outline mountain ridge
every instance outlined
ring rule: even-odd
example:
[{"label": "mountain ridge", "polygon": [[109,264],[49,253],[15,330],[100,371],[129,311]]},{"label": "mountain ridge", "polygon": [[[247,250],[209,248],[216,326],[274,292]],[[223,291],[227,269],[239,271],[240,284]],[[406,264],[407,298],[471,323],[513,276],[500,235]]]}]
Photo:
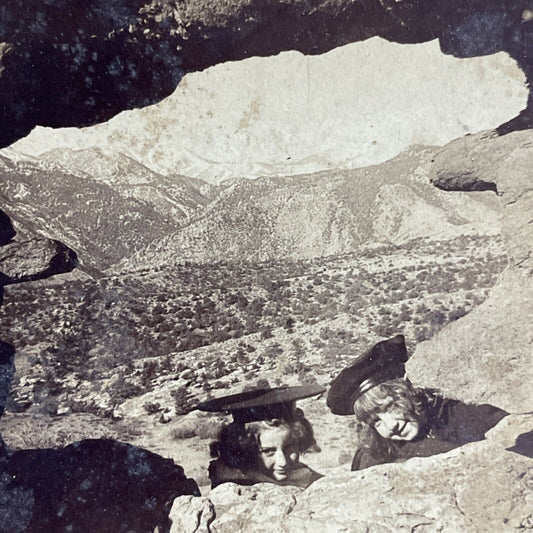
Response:
[{"label": "mountain ridge", "polygon": [[354,170],[338,169],[294,176],[267,176],[255,179],[229,178],[217,186],[202,183],[199,179],[157,173],[124,154],[103,150],[62,151],[61,157],[23,158],[18,154],[9,159],[5,150],[0,160],[4,204],[15,219],[31,220],[35,230],[61,240],[77,251],[82,266],[90,266],[98,271],[172,263],[178,261],[216,262],[222,260],[240,260],[263,261],[275,258],[304,259],[354,252],[361,245],[376,242],[398,244],[422,237],[444,240],[464,234],[498,234],[500,207],[494,193],[463,193],[451,196],[429,184],[428,171],[436,147],[416,146],[384,163]]},{"label": "mountain ridge", "polygon": [[139,266],[161,261],[167,264],[177,261],[211,262],[243,259],[261,261],[278,258],[304,259],[353,252],[361,245],[375,241],[390,244],[404,243],[412,239],[424,237],[446,240],[462,234],[495,234],[499,232],[500,207],[495,195],[487,192],[475,195],[451,196],[436,190],[428,181],[426,175],[434,149],[426,147],[416,147],[382,164],[355,170],[335,170],[297,176],[269,177],[237,181],[207,207],[199,218],[175,232],[155,241],[132,257],[130,263]]}]

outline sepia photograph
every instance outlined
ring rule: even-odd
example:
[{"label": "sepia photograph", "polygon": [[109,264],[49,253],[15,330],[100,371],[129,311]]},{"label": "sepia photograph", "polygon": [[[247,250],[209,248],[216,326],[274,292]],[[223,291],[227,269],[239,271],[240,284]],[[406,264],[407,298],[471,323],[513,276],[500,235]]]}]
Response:
[{"label": "sepia photograph", "polygon": [[522,533],[533,529],[533,65],[533,0],[6,0],[0,1],[0,533]]}]

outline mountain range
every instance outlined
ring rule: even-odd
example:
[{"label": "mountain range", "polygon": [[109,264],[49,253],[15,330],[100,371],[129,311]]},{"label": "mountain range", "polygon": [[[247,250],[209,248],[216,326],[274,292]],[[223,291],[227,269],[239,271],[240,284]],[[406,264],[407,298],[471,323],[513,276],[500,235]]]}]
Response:
[{"label": "mountain range", "polygon": [[500,232],[500,208],[493,193],[467,193],[457,196],[437,190],[424,178],[433,152],[431,148],[415,147],[386,163],[355,170],[335,170],[297,176],[267,177],[251,180],[238,180],[222,191],[197,220],[155,241],[134,255],[129,264],[147,265],[156,260],[169,264],[177,260],[205,261],[238,260],[262,261],[282,258],[305,259],[353,252],[361,245],[377,243],[403,244],[411,240],[425,237],[435,240],[447,240],[463,234],[495,234]]},{"label": "mountain range", "polygon": [[193,178],[157,173],[125,155],[100,149],[53,152],[40,157],[27,157],[5,150],[0,158],[1,201],[14,221],[31,221],[32,230],[63,241],[77,252],[82,266],[100,272],[111,267],[119,270],[188,261],[209,262],[236,260],[262,261],[279,258],[306,259],[355,251],[362,244],[383,243],[402,244],[418,237],[445,240],[464,234],[497,234],[500,230],[500,207],[493,193],[487,192],[449,194],[429,185],[427,174],[434,148],[415,147],[385,163],[354,170],[333,170],[303,175],[224,180],[218,187]]},{"label": "mountain range", "polygon": [[3,206],[24,234],[25,229],[67,242],[78,254],[82,266],[102,271],[121,259],[147,246],[155,237],[171,233],[186,223],[209,202],[209,186],[201,191],[202,185],[195,180],[174,176],[161,176],[121,154],[109,154],[97,148],[73,152],[63,151],[59,154],[49,154],[41,158],[0,155],[0,179],[2,186],[0,197]]}]

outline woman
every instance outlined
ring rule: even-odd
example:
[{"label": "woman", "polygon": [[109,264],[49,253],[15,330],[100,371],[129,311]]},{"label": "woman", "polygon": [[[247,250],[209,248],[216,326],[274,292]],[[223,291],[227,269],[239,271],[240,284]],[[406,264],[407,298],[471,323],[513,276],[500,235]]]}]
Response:
[{"label": "woman", "polygon": [[244,485],[267,482],[283,485],[293,485],[305,488],[321,476],[299,461],[300,454],[317,446],[311,425],[304,415],[302,410],[295,407],[295,400],[322,393],[326,390],[318,386],[305,386],[255,390],[221,398],[200,404],[198,408],[202,410],[227,412],[233,415],[234,420],[222,429],[216,442],[211,444],[211,455],[215,458],[209,465],[209,475],[213,488],[224,482],[232,482]]},{"label": "woman", "polygon": [[482,440],[486,431],[495,425],[509,413],[490,405],[469,405],[457,400],[446,399],[435,390],[415,388],[407,379],[403,378],[407,353],[403,336],[399,335],[391,339],[378,343],[348,368],[342,371],[332,384],[328,397],[328,405],[335,414],[353,414],[359,423],[359,445],[352,462],[352,470],[357,470],[384,463],[405,460],[411,457],[424,457],[444,452],[470,442]]}]

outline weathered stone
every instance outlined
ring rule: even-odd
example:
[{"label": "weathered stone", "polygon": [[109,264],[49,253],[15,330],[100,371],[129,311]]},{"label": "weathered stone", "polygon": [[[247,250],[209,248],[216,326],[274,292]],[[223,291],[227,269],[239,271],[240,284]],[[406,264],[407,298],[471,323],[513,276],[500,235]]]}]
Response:
[{"label": "weathered stone", "polygon": [[183,469],[172,461],[131,445],[109,440],[94,439],[77,442],[60,450],[45,449],[20,451],[9,456],[0,483],[0,530],[5,533],[24,531],[31,532],[139,532],[167,531],[170,526],[168,515],[172,501],[181,494],[199,495],[197,484],[185,476]]},{"label": "weathered stone", "polygon": [[439,388],[447,395],[474,403],[490,403],[506,410],[518,413],[533,410],[533,398],[530,379],[525,378],[533,375],[533,359],[530,354],[533,343],[533,281],[521,274],[507,271],[486,301],[463,318],[442,329],[434,338],[418,345],[414,354],[407,365],[407,374],[415,384]]},{"label": "weathered stone", "polygon": [[210,533],[210,525],[215,517],[214,507],[211,501],[207,498],[199,498],[191,496],[182,496],[175,499],[169,517],[172,523],[170,533]]},{"label": "weathered stone", "polygon": [[488,402],[513,412],[529,411],[533,409],[530,380],[523,378],[533,374],[533,360],[530,355],[533,341],[533,175],[533,132],[523,131],[500,137],[489,134],[472,135],[457,140],[444,147],[434,158],[432,180],[435,185],[446,190],[471,190],[472,184],[488,183],[495,186],[504,206],[503,230],[509,257],[510,265],[486,301],[471,313],[442,330],[437,336],[418,346],[407,366],[408,376],[417,383],[442,389],[446,394],[477,403]]},{"label": "weathered stone", "polygon": [[[28,133],[36,123],[52,127],[86,125],[105,120],[122,110],[154,103],[172,92],[185,72],[202,69],[220,62],[240,59],[254,55],[268,56],[290,48],[309,54],[321,53],[338,46],[377,35],[400,42],[422,42],[439,38],[444,52],[462,57],[490,54],[500,50],[508,51],[531,77],[533,30],[521,0],[487,3],[479,0],[431,2],[379,0],[282,0],[241,0],[233,2],[206,2],[202,0],[186,0],[178,3],[165,0],[114,1],[111,5],[105,0],[83,3],[66,0],[47,2],[32,0],[23,4],[12,2],[0,10],[0,120],[3,126],[0,136],[0,146],[5,146]],[[530,127],[533,122],[529,108],[505,129]]]},{"label": "weathered stone", "polygon": [[533,132],[524,131],[503,137],[496,137],[487,133],[463,137],[447,145],[435,155],[433,168],[432,181],[436,186],[446,190],[472,190],[472,186],[480,187],[484,184],[489,184],[497,189],[505,208],[503,227],[503,233],[506,239],[511,266],[517,267],[528,275],[533,274],[533,226],[531,214],[533,210],[533,176],[530,171],[533,166]]},{"label": "weathered stone", "polygon": [[69,272],[76,267],[77,261],[75,252],[59,241],[41,238],[21,242],[15,241],[0,248],[0,284],[4,285],[45,278],[57,274]]},{"label": "weathered stone", "polygon": [[[533,459],[525,454],[519,454],[509,450],[523,434],[530,430],[533,423],[533,415],[507,417],[490,432],[487,440],[471,444],[444,454],[422,459],[412,459],[404,463],[382,465],[362,471],[350,473],[347,466],[330,470],[325,476],[303,492],[298,489],[266,484],[243,487],[228,484],[217,487],[201,505],[202,509],[211,509],[209,501],[213,506],[216,517],[204,530],[213,533],[244,531],[248,533],[297,531],[313,533],[336,532],[414,532],[450,531],[473,532],[486,531],[511,532],[530,523],[533,500]],[[182,512],[188,512],[181,504]]]}]

